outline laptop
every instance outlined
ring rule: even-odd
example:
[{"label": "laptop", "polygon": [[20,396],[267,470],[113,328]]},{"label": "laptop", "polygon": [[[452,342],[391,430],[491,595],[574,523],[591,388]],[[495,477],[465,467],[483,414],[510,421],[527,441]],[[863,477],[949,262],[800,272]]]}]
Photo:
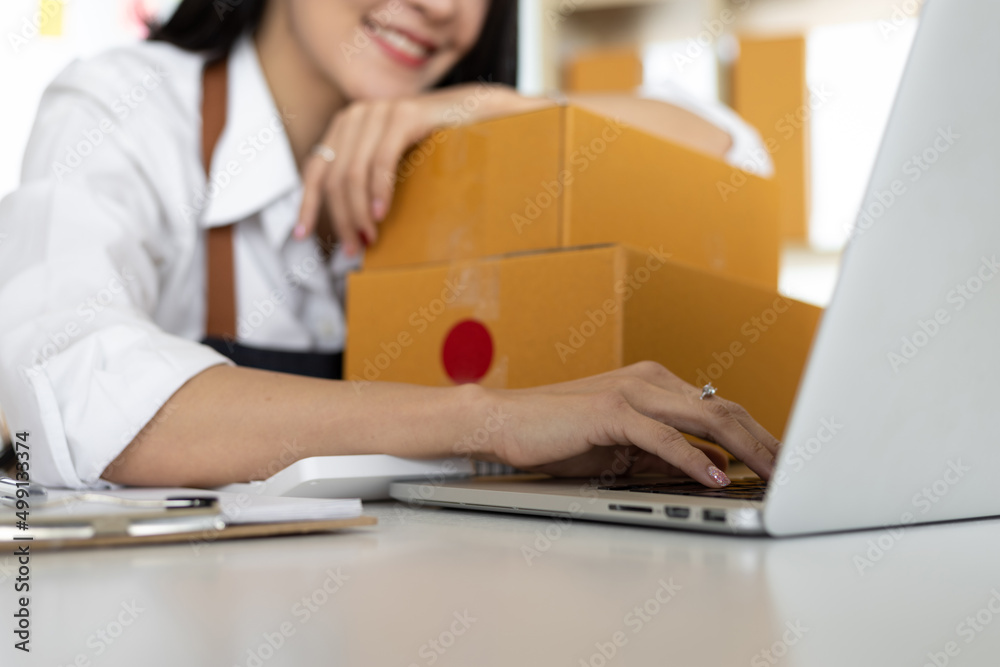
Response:
[{"label": "laptop", "polygon": [[925,4],[923,16],[840,275],[839,283],[815,337],[770,484],[745,479],[719,491],[688,481],[635,478],[618,481],[498,478],[439,483],[395,483],[389,490],[395,499],[413,503],[727,533],[781,536],[898,526],[1000,515],[1000,486],[994,478],[1000,466],[1000,117],[1000,4],[993,0],[931,0]]}]

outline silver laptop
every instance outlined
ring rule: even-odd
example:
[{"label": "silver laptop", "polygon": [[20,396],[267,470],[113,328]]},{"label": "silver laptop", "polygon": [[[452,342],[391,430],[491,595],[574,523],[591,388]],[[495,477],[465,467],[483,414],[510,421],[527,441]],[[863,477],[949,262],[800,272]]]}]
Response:
[{"label": "silver laptop", "polygon": [[443,506],[545,515],[694,530],[780,536],[914,524],[1000,515],[1000,317],[1000,38],[1000,4],[994,0],[931,0],[927,4],[834,295],[815,339],[771,483],[738,482],[723,491],[663,480],[476,480],[438,484],[396,483],[390,493],[399,500]]}]

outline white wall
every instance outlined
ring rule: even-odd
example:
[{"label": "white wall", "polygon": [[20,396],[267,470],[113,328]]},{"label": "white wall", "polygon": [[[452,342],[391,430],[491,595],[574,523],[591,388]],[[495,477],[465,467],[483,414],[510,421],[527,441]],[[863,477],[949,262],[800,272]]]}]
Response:
[{"label": "white wall", "polygon": [[[0,4],[0,96],[5,101],[0,107],[0,198],[18,185],[21,158],[41,95],[48,82],[68,63],[75,58],[92,54],[113,46],[140,39],[145,35],[138,17],[144,13],[168,11],[177,0],[3,0]],[[62,28],[57,36],[41,35],[38,27],[44,9],[47,16],[62,8]]]}]

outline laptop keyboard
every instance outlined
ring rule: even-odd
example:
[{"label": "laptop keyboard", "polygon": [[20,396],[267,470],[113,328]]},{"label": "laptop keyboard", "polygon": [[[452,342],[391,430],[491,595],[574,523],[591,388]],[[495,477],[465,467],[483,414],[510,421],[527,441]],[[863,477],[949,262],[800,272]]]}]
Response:
[{"label": "laptop keyboard", "polygon": [[729,486],[721,489],[715,489],[703,486],[701,483],[693,481],[682,481],[645,484],[633,484],[598,487],[603,490],[705,497],[755,501],[760,501],[764,500],[767,482],[757,479],[748,480],[733,480]]}]

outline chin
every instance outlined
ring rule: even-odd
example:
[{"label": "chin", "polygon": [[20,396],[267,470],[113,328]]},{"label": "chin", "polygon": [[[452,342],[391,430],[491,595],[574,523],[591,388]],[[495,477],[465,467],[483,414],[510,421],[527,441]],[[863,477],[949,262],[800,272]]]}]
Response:
[{"label": "chin", "polygon": [[401,81],[398,77],[378,76],[359,77],[352,81],[342,82],[342,89],[348,99],[354,102],[363,101],[385,100],[412,97],[422,92],[426,89],[418,83],[411,81]]}]

